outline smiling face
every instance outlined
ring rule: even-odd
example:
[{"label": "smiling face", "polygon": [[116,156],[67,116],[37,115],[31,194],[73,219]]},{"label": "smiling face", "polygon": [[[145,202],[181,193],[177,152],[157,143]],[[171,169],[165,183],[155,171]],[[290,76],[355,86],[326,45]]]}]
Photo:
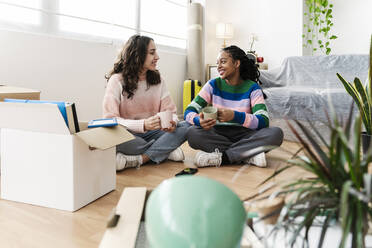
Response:
[{"label": "smiling face", "polygon": [[147,48],[147,53],[145,61],[143,65],[143,72],[145,72],[148,70],[155,71],[157,66],[157,62],[159,59],[158,53],[157,53],[155,44],[153,40],[150,40],[150,41]]},{"label": "smiling face", "polygon": [[217,69],[219,74],[222,79],[227,79],[227,80],[236,76],[237,72],[239,75],[239,72],[240,60],[234,61],[230,54],[224,51],[221,51],[218,56],[217,59]]}]

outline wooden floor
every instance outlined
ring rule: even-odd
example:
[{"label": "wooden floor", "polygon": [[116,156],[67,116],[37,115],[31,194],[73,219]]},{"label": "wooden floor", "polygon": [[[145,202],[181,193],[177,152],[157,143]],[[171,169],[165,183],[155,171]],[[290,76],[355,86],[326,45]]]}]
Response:
[{"label": "wooden floor", "polygon": [[[102,197],[74,213],[3,200],[0,200],[0,247],[6,247],[98,247],[105,230],[107,219],[113,207],[115,207],[124,188],[134,186],[145,186],[152,189],[164,180],[172,177],[185,167],[193,167],[193,159],[196,151],[188,147],[187,142],[182,146],[186,156],[185,162],[166,162],[159,165],[146,165],[138,169],[128,169],[117,174],[117,185],[116,190]],[[218,168],[200,168],[197,175],[209,177],[223,183],[234,191],[242,199],[256,192],[259,184],[267,177],[273,173],[275,169],[284,164],[281,160],[289,158],[299,147],[296,143],[285,142],[282,147],[267,154],[268,168],[258,168],[250,165],[237,176],[237,172],[242,170],[242,166],[226,166]],[[293,178],[300,177],[303,173],[297,169],[292,169],[274,180],[278,183]]]}]

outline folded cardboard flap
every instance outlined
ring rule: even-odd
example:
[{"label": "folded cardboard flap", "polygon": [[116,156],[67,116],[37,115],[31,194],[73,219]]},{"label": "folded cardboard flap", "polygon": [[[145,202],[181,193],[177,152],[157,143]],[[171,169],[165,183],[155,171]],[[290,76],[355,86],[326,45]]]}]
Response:
[{"label": "folded cardboard flap", "polygon": [[29,131],[39,132],[43,132],[59,134],[70,134],[70,132],[64,121],[63,117],[60,112],[57,105],[53,104],[38,104],[18,103],[14,103],[0,102],[0,128],[4,128],[17,129]]},{"label": "folded cardboard flap", "polygon": [[134,139],[134,137],[131,133],[127,131],[125,127],[120,125],[112,127],[101,127],[89,129],[80,132],[73,135],[78,136],[85,143],[91,147],[97,148],[103,150],[110,148],[114,146],[130,140]]},{"label": "folded cardboard flap", "polygon": [[40,91],[31,89],[16,87],[9,86],[3,85],[0,84],[0,101],[3,101],[4,98],[26,99],[29,99],[36,100],[40,99]]}]

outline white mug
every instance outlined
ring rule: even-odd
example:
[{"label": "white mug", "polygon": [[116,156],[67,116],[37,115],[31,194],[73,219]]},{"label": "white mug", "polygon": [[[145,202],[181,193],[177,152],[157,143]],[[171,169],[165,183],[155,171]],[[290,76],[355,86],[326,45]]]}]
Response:
[{"label": "white mug", "polygon": [[172,125],[170,121],[172,121],[172,117],[173,115],[171,111],[165,111],[163,112],[159,112],[157,115],[160,117],[161,125],[162,128],[170,128]]},{"label": "white mug", "polygon": [[217,108],[212,106],[204,107],[202,111],[204,115],[204,119],[215,119],[216,121],[217,117],[218,108],[217,110]]}]

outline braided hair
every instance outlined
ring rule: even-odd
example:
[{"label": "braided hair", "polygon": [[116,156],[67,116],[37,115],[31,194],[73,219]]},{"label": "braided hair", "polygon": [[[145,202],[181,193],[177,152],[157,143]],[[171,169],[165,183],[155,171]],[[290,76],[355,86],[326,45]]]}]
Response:
[{"label": "braided hair", "polygon": [[[130,37],[119,54],[116,62],[111,70],[105,77],[108,81],[113,74],[119,73],[122,74],[123,80],[123,89],[122,94],[127,93],[127,99],[132,98],[136,90],[137,90],[139,78],[138,74],[142,69],[146,59],[148,46],[151,40],[153,41],[153,39],[146,36],[134,35]],[[160,74],[158,70],[153,71],[149,70],[146,73],[147,87],[158,84],[161,82]]]},{"label": "braided hair", "polygon": [[243,50],[236,46],[232,45],[233,46],[226,47],[221,50],[228,53],[229,53],[233,60],[234,61],[239,60],[240,62],[240,66],[239,70],[241,78],[244,80],[250,80],[259,83],[260,81],[259,82],[260,73],[257,66],[254,61],[248,58]]}]

